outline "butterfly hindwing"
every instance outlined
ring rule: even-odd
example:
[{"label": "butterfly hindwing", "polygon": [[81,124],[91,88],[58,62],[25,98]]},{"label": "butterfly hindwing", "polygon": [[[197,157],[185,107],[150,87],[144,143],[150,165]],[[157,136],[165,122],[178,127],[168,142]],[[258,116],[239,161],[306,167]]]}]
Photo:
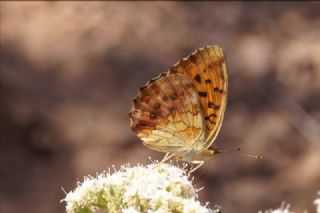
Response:
[{"label": "butterfly hindwing", "polygon": [[205,129],[200,102],[199,98],[189,77],[185,75],[177,73],[165,73],[152,80],[145,86],[141,88],[139,94],[134,100],[134,105],[130,114],[131,120],[131,128],[142,140],[145,146],[158,151],[166,152],[177,153],[192,149],[196,145],[195,141],[205,141]]}]

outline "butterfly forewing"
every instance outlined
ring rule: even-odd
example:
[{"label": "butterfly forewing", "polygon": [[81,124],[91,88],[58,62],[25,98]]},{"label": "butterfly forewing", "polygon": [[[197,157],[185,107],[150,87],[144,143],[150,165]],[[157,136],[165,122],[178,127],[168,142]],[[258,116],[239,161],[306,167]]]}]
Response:
[{"label": "butterfly forewing", "polygon": [[205,48],[206,52],[210,55],[208,57],[210,58],[212,62],[211,63],[212,67],[210,69],[210,73],[214,75],[212,75],[213,82],[214,82],[212,86],[214,91],[213,95],[218,106],[214,106],[214,108],[217,107],[218,111],[217,116],[218,118],[216,124],[211,130],[212,131],[208,131],[207,138],[207,147],[211,146],[217,136],[218,133],[221,127],[225,112],[228,92],[228,78],[226,60],[222,49],[216,46],[212,48]]},{"label": "butterfly forewing", "polygon": [[228,85],[225,58],[222,49],[216,46],[209,46],[204,48],[199,49],[188,57],[180,61],[170,69],[170,73],[180,73],[189,76],[196,90],[199,97],[205,124],[206,132],[206,140],[204,146],[208,147],[211,146],[221,126],[226,106],[227,90]]}]

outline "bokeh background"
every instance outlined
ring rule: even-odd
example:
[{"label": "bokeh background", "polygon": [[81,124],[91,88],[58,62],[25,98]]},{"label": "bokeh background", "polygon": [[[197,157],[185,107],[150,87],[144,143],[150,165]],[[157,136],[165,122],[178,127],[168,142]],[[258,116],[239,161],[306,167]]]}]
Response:
[{"label": "bokeh background", "polygon": [[244,153],[263,155],[264,159],[260,161],[231,154],[221,155],[208,162],[195,174],[198,187],[206,187],[200,193],[200,201],[222,206],[223,212],[250,212],[279,207],[282,201],[289,202],[295,212],[306,210],[310,213],[315,212],[314,200],[320,187],[320,3],[313,2],[117,2],[0,2],[1,66],[0,78],[1,100],[1,145],[0,149],[1,169],[1,212],[11,213],[16,212],[64,212],[65,205],[59,201],[65,197],[62,187],[67,191],[74,189],[78,180],[82,180],[84,175],[94,175],[114,165],[118,168],[123,164],[151,163],[148,157],[160,159],[161,155],[144,147],[130,129],[128,113],[139,87],[196,49],[209,44],[217,44],[224,48],[227,57],[230,82],[229,98],[224,124],[214,146],[229,149],[240,147]]}]

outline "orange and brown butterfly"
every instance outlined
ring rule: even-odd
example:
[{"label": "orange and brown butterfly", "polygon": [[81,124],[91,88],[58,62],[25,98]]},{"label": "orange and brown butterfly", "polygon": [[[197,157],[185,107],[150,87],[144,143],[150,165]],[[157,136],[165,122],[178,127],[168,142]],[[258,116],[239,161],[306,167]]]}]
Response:
[{"label": "orange and brown butterfly", "polygon": [[226,106],[228,87],[228,77],[225,57],[223,51],[220,47],[214,45],[198,49],[189,56],[181,60],[171,67],[169,71],[161,74],[157,77],[149,81],[145,86],[141,87],[139,92],[133,101],[133,107],[130,113],[132,129],[142,141],[144,145],[154,150],[167,153],[163,161],[167,161],[170,157],[175,156],[179,159],[187,162],[192,165],[191,173],[202,165],[206,159],[211,158],[220,151],[211,147],[219,131],[222,123]]}]

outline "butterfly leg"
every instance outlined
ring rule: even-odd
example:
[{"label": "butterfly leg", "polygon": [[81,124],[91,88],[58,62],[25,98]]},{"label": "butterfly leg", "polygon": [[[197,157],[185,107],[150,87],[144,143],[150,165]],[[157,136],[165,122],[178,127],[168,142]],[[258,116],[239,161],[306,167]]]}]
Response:
[{"label": "butterfly leg", "polygon": [[173,154],[169,154],[171,153],[167,152],[163,159],[162,159],[160,163],[163,163],[167,161],[175,155]]},{"label": "butterfly leg", "polygon": [[192,161],[192,165],[188,173],[188,177],[190,177],[190,175],[204,164],[204,161]]}]

